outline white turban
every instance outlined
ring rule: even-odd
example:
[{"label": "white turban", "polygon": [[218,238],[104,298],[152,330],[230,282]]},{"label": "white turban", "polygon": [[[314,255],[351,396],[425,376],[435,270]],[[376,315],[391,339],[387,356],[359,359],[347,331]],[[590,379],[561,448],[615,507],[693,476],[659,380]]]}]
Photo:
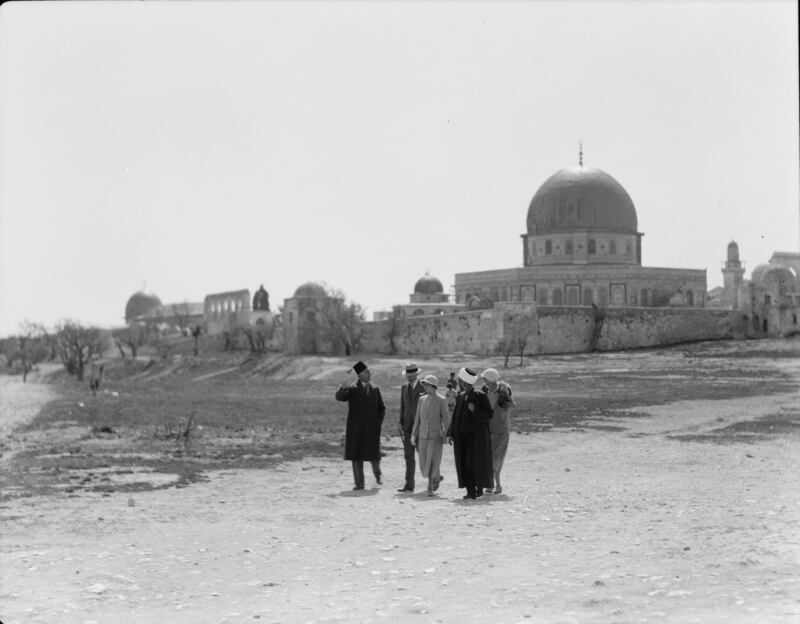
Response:
[{"label": "white turban", "polygon": [[473,385],[475,384],[478,378],[477,374],[469,368],[463,367],[465,368],[461,368],[458,374],[458,378],[468,384]]}]

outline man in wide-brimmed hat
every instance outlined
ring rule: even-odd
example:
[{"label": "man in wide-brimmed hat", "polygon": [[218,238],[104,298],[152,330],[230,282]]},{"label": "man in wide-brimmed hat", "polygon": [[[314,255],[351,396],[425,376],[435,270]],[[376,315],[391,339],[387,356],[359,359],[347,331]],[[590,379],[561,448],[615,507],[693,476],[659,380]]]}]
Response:
[{"label": "man in wide-brimmed hat", "polygon": [[466,367],[460,370],[457,378],[461,390],[456,399],[456,404],[447,434],[454,447],[454,454],[459,488],[467,488],[465,499],[475,499],[483,494],[483,488],[493,487],[492,449],[489,425],[493,412],[487,395],[474,387],[478,380],[478,374]]},{"label": "man in wide-brimmed hat", "polygon": [[353,473],[355,485],[353,490],[361,490],[365,489],[363,462],[370,461],[376,481],[381,485],[380,452],[380,435],[385,413],[385,406],[379,388],[370,383],[371,374],[366,364],[359,360],[351,370],[357,374],[357,381],[353,384],[349,383],[340,385],[335,394],[336,400],[348,402],[344,459],[352,462]]},{"label": "man in wide-brimmed hat", "polygon": [[419,398],[426,392],[417,379],[420,371],[419,367],[413,361],[405,364],[404,371],[407,381],[401,387],[399,431],[403,443],[405,464],[406,468],[404,485],[397,490],[401,492],[413,492],[415,485],[415,472],[416,468],[415,453],[415,448],[412,442],[411,436]]}]

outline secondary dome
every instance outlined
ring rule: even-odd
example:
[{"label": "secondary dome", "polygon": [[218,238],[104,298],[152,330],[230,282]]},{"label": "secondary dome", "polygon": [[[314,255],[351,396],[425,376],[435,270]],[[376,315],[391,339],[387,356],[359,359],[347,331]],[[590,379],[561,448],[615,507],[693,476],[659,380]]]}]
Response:
[{"label": "secondary dome", "polygon": [[527,215],[527,229],[529,235],[539,235],[544,233],[591,230],[638,234],[638,220],[634,205],[627,191],[611,176],[600,169],[577,165],[559,170],[544,182],[533,197]]},{"label": "secondary dome", "polygon": [[325,288],[320,284],[312,282],[306,282],[298,287],[294,293],[294,297],[307,297],[322,298],[326,296]]},{"label": "secondary dome", "polygon": [[131,296],[126,304],[125,311],[125,320],[128,322],[135,318],[144,314],[156,307],[161,305],[161,301],[157,295],[143,291],[138,291]]},{"label": "secondary dome", "polygon": [[436,278],[427,273],[415,283],[414,294],[425,294],[430,295],[443,293],[444,291],[442,283]]}]

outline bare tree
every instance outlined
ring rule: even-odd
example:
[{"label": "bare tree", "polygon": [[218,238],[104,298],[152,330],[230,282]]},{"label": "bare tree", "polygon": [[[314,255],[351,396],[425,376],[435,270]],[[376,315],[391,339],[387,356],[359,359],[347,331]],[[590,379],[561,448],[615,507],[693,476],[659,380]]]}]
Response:
[{"label": "bare tree", "polygon": [[189,335],[190,312],[190,308],[187,302],[177,304],[172,304],[171,309],[175,324],[183,335]]},{"label": "bare tree", "polygon": [[363,322],[365,318],[362,305],[352,302],[347,302],[344,293],[340,290],[327,287],[326,292],[327,297],[323,302],[318,317],[320,324],[320,332],[322,340],[330,343],[334,353],[349,353],[358,347],[358,335],[354,330],[358,323]]},{"label": "bare tree", "polygon": [[132,359],[136,359],[139,348],[148,342],[152,328],[146,324],[135,323],[114,332],[113,331],[112,336],[117,347],[122,354],[123,359],[125,356],[123,346],[127,346],[130,350]]},{"label": "bare tree", "polygon": [[108,335],[100,329],[92,326],[86,327],[75,321],[69,320],[62,320],[56,326],[56,335],[58,343],[58,351],[65,368],[69,373],[76,375],[78,382],[83,380],[85,367],[94,355],[102,354],[108,346]]},{"label": "bare tree", "polygon": [[254,325],[243,326],[242,331],[248,341],[252,353],[259,354],[265,353],[268,349],[268,344],[274,334],[274,327],[273,323],[267,323],[259,319]]},{"label": "bare tree", "polygon": [[42,324],[30,322],[26,320],[19,325],[19,334],[11,337],[4,341],[3,350],[8,366],[13,368],[15,362],[19,362],[22,375],[23,383],[27,381],[27,374],[40,362],[46,359],[49,353],[46,337],[47,332]]},{"label": "bare tree", "polygon": [[391,355],[394,355],[398,353],[398,348],[396,343],[396,339],[399,331],[399,320],[402,316],[400,305],[396,305],[392,307],[391,315],[388,320],[389,321],[387,330],[385,334],[385,339],[388,341]]},{"label": "bare tree", "polygon": [[536,323],[535,316],[530,310],[516,309],[518,310],[508,311],[503,315],[503,337],[498,344],[498,349],[504,356],[504,368],[508,368],[508,363],[511,355],[515,354],[519,355],[519,366],[524,365],[524,356],[529,337],[536,329]]}]

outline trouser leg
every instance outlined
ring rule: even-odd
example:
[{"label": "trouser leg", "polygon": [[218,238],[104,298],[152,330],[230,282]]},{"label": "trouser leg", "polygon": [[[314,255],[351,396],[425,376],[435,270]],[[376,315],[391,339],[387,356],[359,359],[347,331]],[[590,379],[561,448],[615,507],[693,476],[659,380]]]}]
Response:
[{"label": "trouser leg", "polygon": [[405,463],[406,467],[405,482],[406,487],[413,489],[415,482],[415,471],[416,467],[415,454],[415,448],[411,443],[411,433],[406,433],[403,437]]},{"label": "trouser leg", "polygon": [[353,460],[352,462],[354,481],[355,487],[362,488],[364,487],[364,478],[363,461],[359,461]]},{"label": "trouser leg", "polygon": [[380,482],[380,481],[382,474],[380,466],[380,461],[371,461],[372,469],[374,475],[376,480]]}]

